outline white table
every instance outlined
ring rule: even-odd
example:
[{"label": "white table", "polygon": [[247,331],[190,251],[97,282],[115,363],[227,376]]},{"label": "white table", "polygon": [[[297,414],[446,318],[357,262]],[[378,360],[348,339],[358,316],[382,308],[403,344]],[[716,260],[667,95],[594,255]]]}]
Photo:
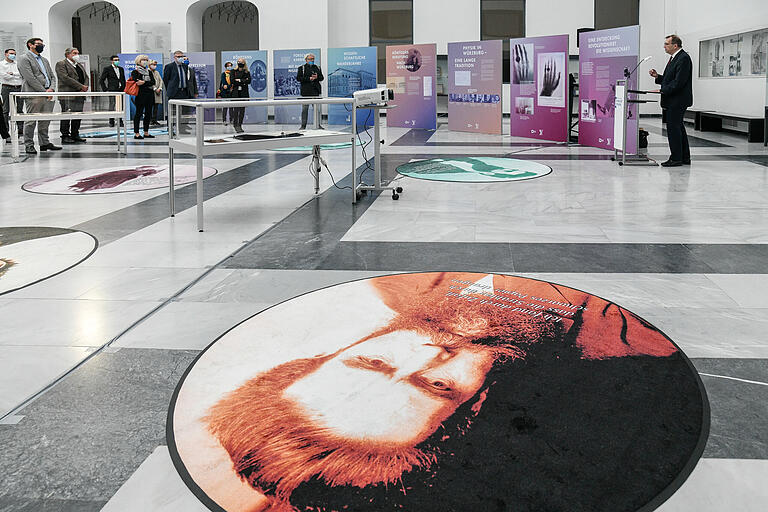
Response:
[{"label": "white table", "polygon": [[[263,100],[258,99],[240,100],[212,100],[206,101],[184,100],[169,100],[169,165],[170,183],[169,188],[171,217],[175,216],[174,189],[174,156],[176,151],[194,154],[196,158],[196,183],[197,223],[198,231],[204,231],[203,159],[207,156],[223,154],[243,153],[298,146],[313,146],[313,161],[315,194],[319,193],[319,182],[320,164],[319,157],[320,145],[351,142],[351,168],[353,179],[353,202],[355,202],[357,186],[356,165],[355,128],[351,133],[317,129],[300,131],[301,136],[293,137],[280,137],[257,140],[236,140],[233,135],[220,136],[216,135],[205,136],[204,111],[208,109],[294,105],[348,104],[352,106],[352,126],[356,127],[356,111],[353,98],[319,98],[315,99]],[[178,125],[181,107],[195,108],[196,126],[196,137],[175,137],[174,125]],[[318,126],[318,110],[315,106],[315,126]],[[226,142],[208,142],[208,140],[222,139]],[[273,133],[260,131],[259,135]]]}]

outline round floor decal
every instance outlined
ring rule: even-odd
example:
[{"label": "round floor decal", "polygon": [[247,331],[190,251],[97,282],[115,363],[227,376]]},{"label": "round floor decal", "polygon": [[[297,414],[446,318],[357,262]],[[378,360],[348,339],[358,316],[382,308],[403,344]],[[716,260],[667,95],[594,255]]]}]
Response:
[{"label": "round floor decal", "polygon": [[39,227],[0,227],[0,295],[25,287],[58,274],[82,262],[94,252],[97,246],[97,241],[93,236],[85,232],[61,228]]},{"label": "round floor decal", "polygon": [[[102,169],[95,169],[83,170],[67,174],[33,180],[22,185],[22,189],[29,192],[44,194],[62,194],[66,195],[97,194],[127,192],[164,188],[169,187],[169,168],[167,163],[158,165],[125,166]],[[196,181],[196,167],[192,165],[174,165],[174,181],[177,186]],[[203,167],[203,173],[204,179],[215,175],[217,170],[210,167]]]},{"label": "round floor decal", "polygon": [[487,182],[527,180],[544,176],[552,172],[550,167],[540,163],[532,161],[497,157],[458,157],[456,158],[439,158],[415,161],[398,166],[396,170],[400,174],[414,178],[437,181],[462,182]]},{"label": "round floor decal", "polygon": [[681,485],[701,455],[709,428],[709,408],[699,377],[684,354],[659,330],[620,306],[590,294],[548,282],[504,275],[445,272],[389,275],[332,286],[291,299],[251,317],[217,339],[191,364],[173,395],[167,422],[168,444],[175,466],[188,486],[211,511],[257,511],[508,510],[531,511],[653,510]]}]

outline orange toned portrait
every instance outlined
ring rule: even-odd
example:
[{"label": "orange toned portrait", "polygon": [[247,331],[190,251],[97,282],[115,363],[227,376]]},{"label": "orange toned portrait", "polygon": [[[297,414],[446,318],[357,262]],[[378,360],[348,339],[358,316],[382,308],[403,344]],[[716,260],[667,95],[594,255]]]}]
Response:
[{"label": "orange toned portrait", "polygon": [[[191,489],[212,510],[242,511],[421,510],[470,510],[503,503],[502,510],[540,510],[580,499],[589,510],[595,487],[602,474],[638,462],[637,474],[625,469],[626,498],[616,497],[619,509],[629,499],[641,506],[662,496],[696,458],[705,424],[705,399],[685,357],[666,336],[636,315],[602,298],[548,282],[504,275],[442,272],[385,276],[329,287],[284,302],[245,321],[218,339],[193,363],[177,389],[169,414],[169,445],[176,466]],[[667,475],[644,475],[635,453],[649,450],[672,465]],[[681,447],[671,456],[660,449],[670,441],[669,416],[676,416],[680,425],[672,428],[672,440]],[[659,408],[660,398],[670,393],[671,385],[681,397]],[[591,430],[607,427],[608,439],[599,440]],[[563,491],[552,493],[559,477]],[[632,454],[616,453],[616,447],[628,449]],[[603,467],[583,467],[588,460]],[[638,435],[646,447],[637,449]],[[572,473],[582,466],[582,478]]]}]

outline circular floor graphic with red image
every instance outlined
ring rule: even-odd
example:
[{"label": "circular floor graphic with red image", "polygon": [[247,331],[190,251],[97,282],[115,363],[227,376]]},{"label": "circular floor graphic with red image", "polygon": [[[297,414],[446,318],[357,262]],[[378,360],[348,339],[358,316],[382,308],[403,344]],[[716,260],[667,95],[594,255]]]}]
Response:
[{"label": "circular floor graphic with red image", "polygon": [[653,325],[613,302],[559,284],[508,275],[451,272],[386,275],[332,286],[290,299],[249,318],[219,337],[190,365],[173,395],[167,422],[168,444],[174,464],[186,484],[209,509],[217,511],[453,511],[486,510],[653,511],[685,481],[703,452],[709,428],[709,405],[698,374],[682,351]]},{"label": "circular floor graphic with red image", "polygon": [[[44,194],[69,195],[96,194],[128,192],[164,188],[168,188],[170,183],[170,176],[168,164],[151,164],[139,166],[124,166],[102,169],[92,169],[33,180],[22,185],[22,189],[29,192]],[[192,165],[174,165],[174,182],[176,186],[192,183],[196,180],[196,167]],[[217,170],[210,167],[203,167],[203,178],[205,179],[217,174]]]}]

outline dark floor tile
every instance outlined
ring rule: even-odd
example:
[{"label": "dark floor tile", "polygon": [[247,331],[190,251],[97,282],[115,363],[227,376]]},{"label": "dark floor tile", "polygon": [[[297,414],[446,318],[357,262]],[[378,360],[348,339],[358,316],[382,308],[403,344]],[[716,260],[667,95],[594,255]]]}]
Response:
[{"label": "dark floor tile", "polygon": [[763,274],[768,273],[768,244],[686,244],[686,248],[698,259],[705,262],[711,268],[713,273],[752,274]]},{"label": "dark floor tile", "polygon": [[447,243],[365,242],[341,242],[329,256],[323,260],[317,269],[372,270],[385,270],[404,271],[419,270],[442,271],[481,271],[514,272],[513,261],[511,257],[508,244],[482,243]]},{"label": "dark floor tile", "polygon": [[[80,224],[72,228],[82,230],[92,234],[103,244],[120,238],[169,217],[169,194],[165,193]],[[261,156],[255,161],[224,173],[220,173],[204,180],[204,196],[206,200],[227,192],[305,157],[305,155],[283,154],[269,154]],[[196,206],[196,184],[175,190],[176,214]]]},{"label": "dark floor tile", "polygon": [[[695,131],[692,126],[688,125],[686,128],[690,147],[732,147],[732,146],[700,137],[690,134]],[[667,131],[665,127],[660,128],[656,126],[643,126],[643,128],[650,132],[667,137]]]},{"label": "dark floor tile", "polygon": [[568,243],[562,244],[554,243],[526,244],[510,244],[515,270],[519,272],[596,272],[619,273],[707,273],[712,271],[705,261],[688,251],[685,246],[678,244],[606,244],[594,243],[588,244]]},{"label": "dark floor tile", "polygon": [[177,351],[122,349],[116,352],[98,354],[19,413],[25,416],[17,425],[0,425],[0,491],[4,498],[44,505],[50,500],[61,500],[62,508],[50,510],[71,510],[65,507],[80,500],[87,504],[109,499],[158,445],[165,444],[165,419],[172,392],[183,373],[196,355],[197,351]]},{"label": "dark floor tile", "polygon": [[[768,459],[768,386],[732,380],[706,375],[701,376],[710,401],[711,411],[711,430],[704,456],[716,458]],[[699,373],[738,378],[760,382],[768,382],[768,359],[692,359]]]},{"label": "dark floor tile", "polygon": [[64,500],[54,499],[49,499],[29,500],[4,497],[0,497],[0,512],[99,512],[107,502],[105,501]]}]

